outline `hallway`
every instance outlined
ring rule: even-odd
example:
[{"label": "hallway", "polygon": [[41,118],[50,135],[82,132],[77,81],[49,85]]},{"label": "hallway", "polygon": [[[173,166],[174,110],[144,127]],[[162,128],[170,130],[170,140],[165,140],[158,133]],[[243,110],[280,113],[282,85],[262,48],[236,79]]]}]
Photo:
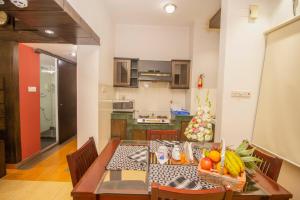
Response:
[{"label": "hallway", "polygon": [[72,188],[71,180],[66,159],[66,155],[76,150],[76,139],[74,138],[64,144],[57,146],[45,153],[42,157],[38,158],[34,161],[28,163],[20,169],[8,169],[7,174],[4,178],[0,179],[0,199],[11,200],[41,200],[39,199],[52,200],[71,199],[70,192]]}]

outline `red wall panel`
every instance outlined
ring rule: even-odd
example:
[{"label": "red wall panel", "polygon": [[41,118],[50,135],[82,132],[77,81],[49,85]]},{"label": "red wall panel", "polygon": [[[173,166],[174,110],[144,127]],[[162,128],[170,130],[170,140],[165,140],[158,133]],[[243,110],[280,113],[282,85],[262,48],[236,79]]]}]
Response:
[{"label": "red wall panel", "polygon": [[[23,160],[40,151],[40,89],[39,91],[40,83],[40,58],[39,54],[34,53],[33,49],[22,44],[19,44],[19,76],[20,98],[20,126],[21,138],[22,160]],[[37,88],[37,92],[28,92],[28,86],[32,86]]]}]

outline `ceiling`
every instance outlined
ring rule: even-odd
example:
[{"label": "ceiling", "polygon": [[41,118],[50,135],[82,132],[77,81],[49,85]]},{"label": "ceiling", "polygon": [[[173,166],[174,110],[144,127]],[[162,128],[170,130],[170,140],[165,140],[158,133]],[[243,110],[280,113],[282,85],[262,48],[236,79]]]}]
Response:
[{"label": "ceiling", "polygon": [[76,45],[68,44],[55,44],[37,43],[25,43],[25,45],[29,46],[35,49],[41,49],[43,50],[59,56],[66,59],[76,62],[76,57],[74,57],[70,54],[73,52],[77,52],[77,47]]},{"label": "ceiling", "polygon": [[[208,23],[209,19],[220,9],[221,5],[221,0],[104,0],[108,7],[116,24],[126,24],[149,25],[168,25],[187,26],[192,24],[195,19],[199,18]],[[163,6],[169,2],[174,3],[177,7],[176,13],[172,14],[166,14],[163,10]]]}]

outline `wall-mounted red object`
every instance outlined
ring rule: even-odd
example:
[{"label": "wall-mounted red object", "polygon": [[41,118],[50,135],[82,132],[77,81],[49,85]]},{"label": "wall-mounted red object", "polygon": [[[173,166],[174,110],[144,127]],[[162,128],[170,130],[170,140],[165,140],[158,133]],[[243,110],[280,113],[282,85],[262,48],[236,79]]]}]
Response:
[{"label": "wall-mounted red object", "polygon": [[204,78],[204,74],[201,74],[199,77],[197,86],[199,89],[203,88]]}]

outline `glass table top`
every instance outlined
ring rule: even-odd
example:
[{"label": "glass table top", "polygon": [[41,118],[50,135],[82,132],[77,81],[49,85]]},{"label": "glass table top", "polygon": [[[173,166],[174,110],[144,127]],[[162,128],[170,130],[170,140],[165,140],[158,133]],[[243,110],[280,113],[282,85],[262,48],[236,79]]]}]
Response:
[{"label": "glass table top", "polygon": [[148,194],[148,176],[146,171],[121,170],[110,170],[105,173],[102,181],[97,189],[96,193],[99,194]]}]

